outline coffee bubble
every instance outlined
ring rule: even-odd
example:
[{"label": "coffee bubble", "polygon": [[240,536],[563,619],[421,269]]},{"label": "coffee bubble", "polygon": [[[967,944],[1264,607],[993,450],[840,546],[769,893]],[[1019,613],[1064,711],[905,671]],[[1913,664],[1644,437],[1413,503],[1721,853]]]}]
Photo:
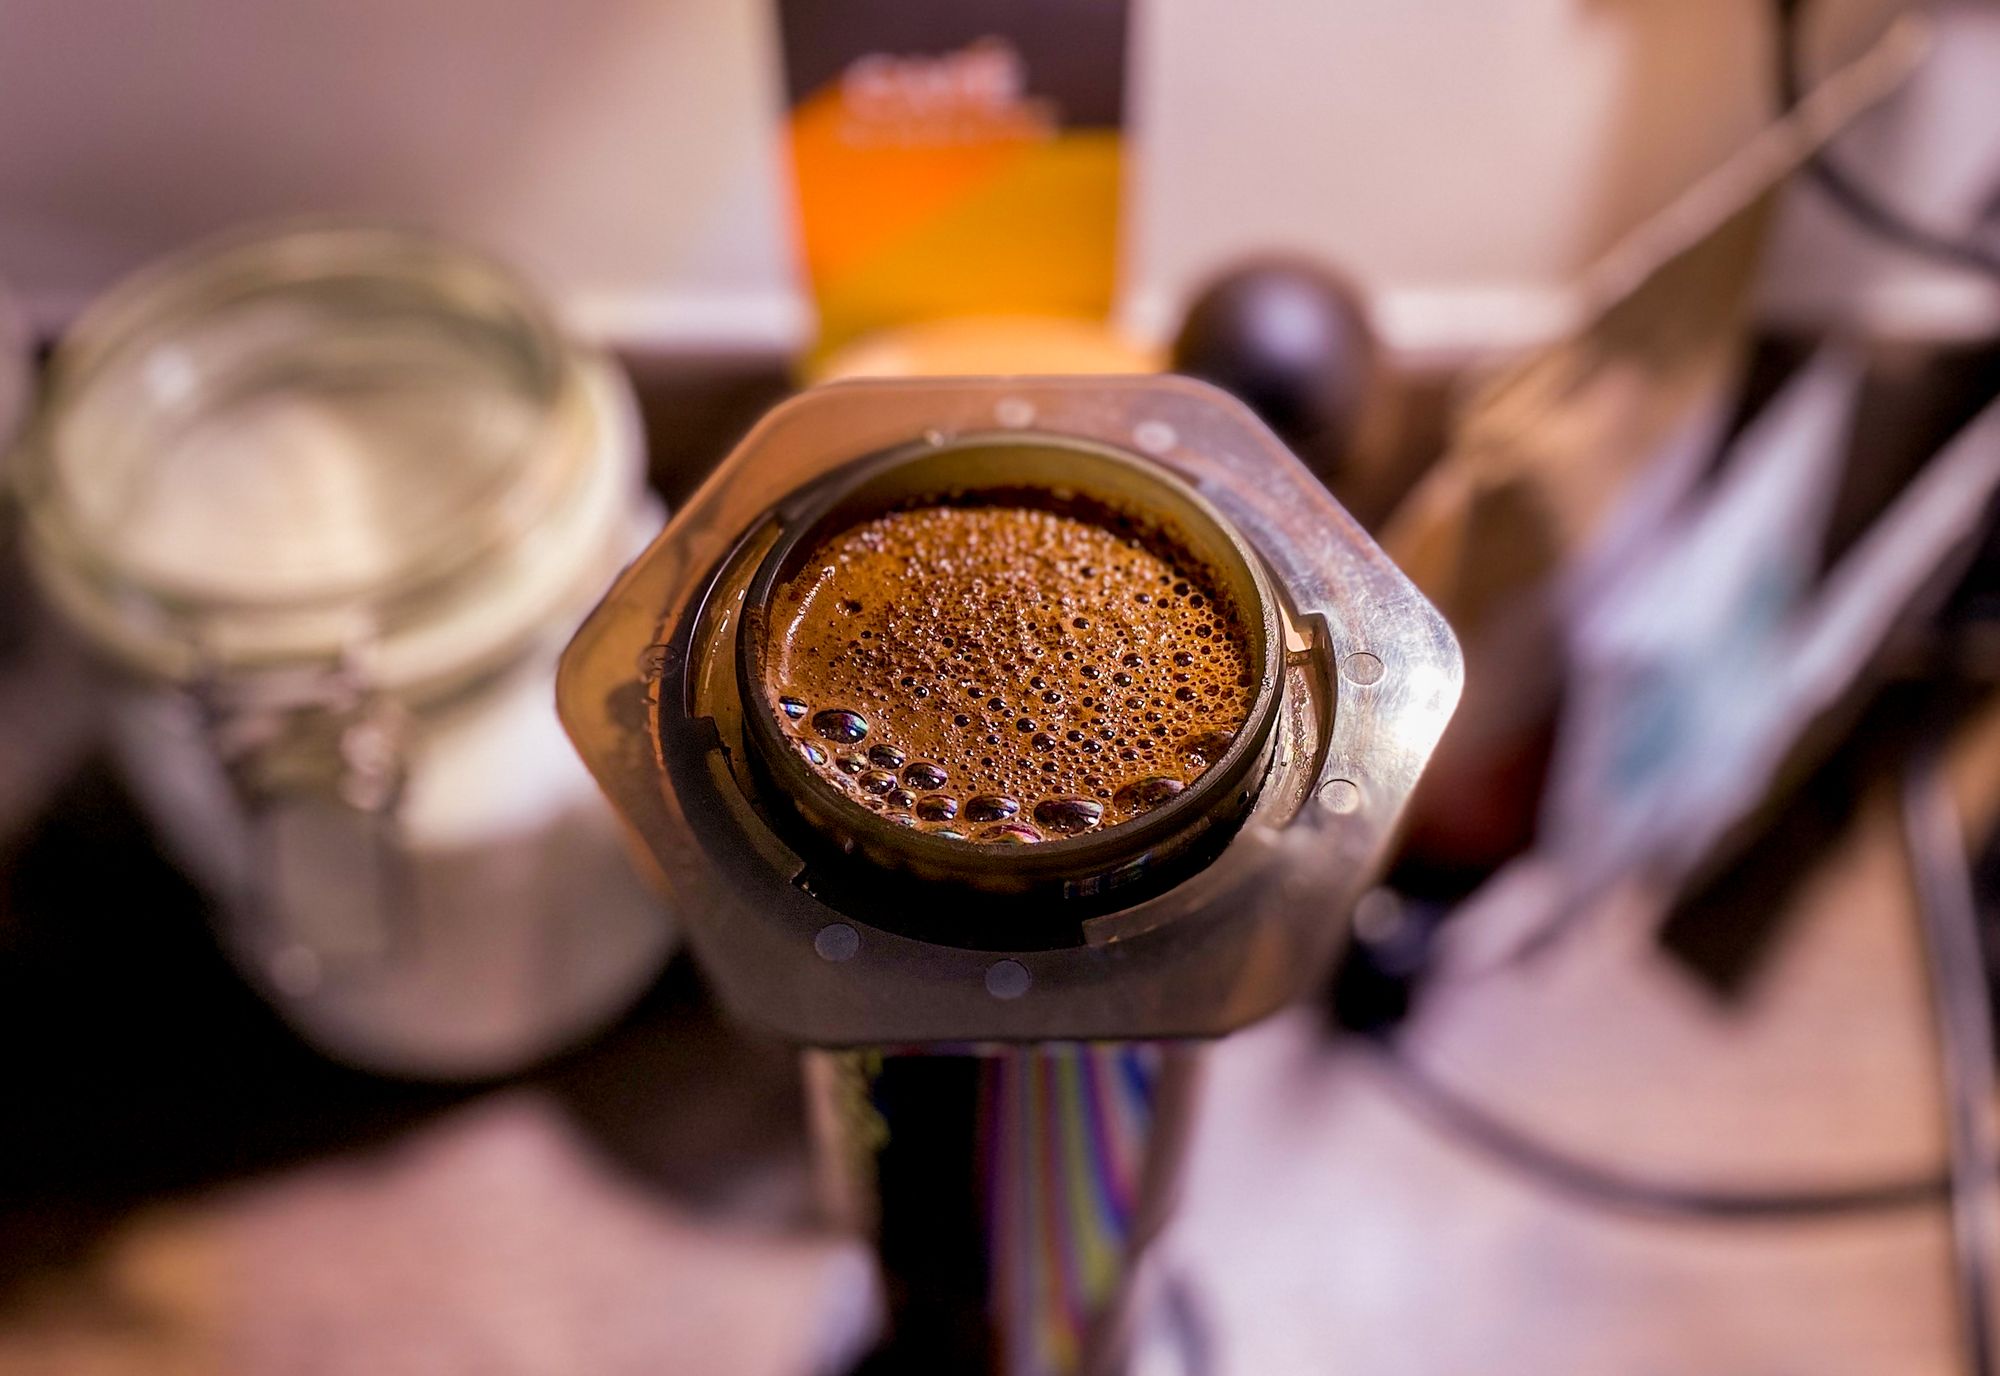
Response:
[{"label": "coffee bubble", "polygon": [[869,724],[859,713],[845,709],[828,709],[815,714],[812,719],[812,726],[815,732],[825,739],[838,743],[857,743],[868,734]]},{"label": "coffee bubble", "polygon": [[1170,801],[1184,790],[1185,784],[1177,778],[1161,776],[1142,778],[1119,789],[1114,794],[1114,806],[1124,812],[1144,812]]},{"label": "coffee bubble", "polygon": [[1033,827],[1022,823],[1015,822],[986,826],[974,832],[971,839],[978,842],[993,844],[1024,844],[1040,842],[1044,837]]},{"label": "coffee bubble", "polygon": [[1020,811],[1020,804],[1013,798],[1002,795],[977,795],[968,800],[965,807],[965,815],[970,821],[986,823],[1000,822],[1015,816]]},{"label": "coffee bubble", "polygon": [[918,800],[915,810],[921,820],[933,822],[950,822],[957,817],[959,809],[957,800],[947,795],[928,795]]},{"label": "coffee bubble", "polygon": [[1047,831],[1065,835],[1080,834],[1094,827],[1102,820],[1103,806],[1094,800],[1077,797],[1045,799],[1035,807],[1032,814],[1035,823]]},{"label": "coffee bubble", "polygon": [[943,788],[947,781],[946,771],[934,764],[920,761],[912,764],[905,768],[902,775],[904,783],[912,788],[932,791]]}]

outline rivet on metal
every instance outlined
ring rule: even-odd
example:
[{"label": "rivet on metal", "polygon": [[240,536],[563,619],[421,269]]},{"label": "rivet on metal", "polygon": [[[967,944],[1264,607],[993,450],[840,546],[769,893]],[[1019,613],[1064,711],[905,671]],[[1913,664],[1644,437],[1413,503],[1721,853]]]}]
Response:
[{"label": "rivet on metal", "polygon": [[837,923],[821,928],[814,938],[814,950],[824,959],[830,962],[842,962],[850,959],[858,953],[860,942],[859,935],[853,927],[843,923]]},{"label": "rivet on metal", "polygon": [[1026,967],[1019,962],[1011,959],[1003,959],[989,966],[985,973],[985,986],[989,994],[998,999],[1009,1000],[1020,997],[1028,991],[1032,978]]},{"label": "rivet on metal", "polygon": [[1147,420],[1138,424],[1133,433],[1134,442],[1141,451],[1154,456],[1163,455],[1173,448],[1178,438],[1177,433],[1170,424],[1159,420]]},{"label": "rivet on metal", "polygon": [[1362,800],[1360,790],[1356,784],[1344,778],[1330,780],[1320,788],[1318,795],[1321,804],[1336,814],[1346,815],[1357,811]]},{"label": "rivet on metal", "polygon": [[999,424],[1006,428],[1015,429],[1025,428],[1035,420],[1036,410],[1031,401],[1018,397],[1007,397],[996,403],[995,416]]}]

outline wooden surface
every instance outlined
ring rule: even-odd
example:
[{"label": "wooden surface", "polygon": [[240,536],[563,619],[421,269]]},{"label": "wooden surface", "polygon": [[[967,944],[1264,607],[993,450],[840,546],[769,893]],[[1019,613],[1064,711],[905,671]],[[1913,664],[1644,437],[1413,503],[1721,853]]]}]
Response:
[{"label": "wooden surface", "polygon": [[[1797,1373],[1926,1376],[1957,1371],[1946,1218],[1941,1208],[1806,1222],[1680,1222],[1607,1213],[1526,1181],[1438,1131],[1392,1090],[1371,1053],[1327,1044],[1316,1020],[1301,1013],[1235,1038],[1214,1054],[1208,1107],[1182,1213],[1163,1254],[1208,1305],[1224,1372]],[[1926,988],[1891,779],[1882,778],[1773,920],[1775,943],[1746,986],[1724,999],[1656,945],[1650,911],[1633,901],[1526,969],[1435,991],[1404,1039],[1405,1052],[1459,1091],[1537,1137],[1629,1175],[1692,1186],[1783,1189],[1920,1175],[1941,1169],[1944,1141]],[[1981,833],[1992,819],[1996,720],[1990,713],[1960,742],[1958,776],[1968,821]]]},{"label": "wooden surface", "polygon": [[[14,1121],[0,1306],[0,1373],[805,1372],[866,1328],[869,1299],[861,1255],[805,1227],[804,1172],[789,1056],[720,1022],[684,970],[608,1041],[527,1082],[469,1095],[388,1087],[315,1064],[202,965],[197,930],[148,937],[97,917],[98,940],[39,971],[102,1026],[93,1050],[15,1042],[13,1055],[62,1060],[63,1084],[32,1075]],[[1228,1041],[1215,1051],[1183,1210],[1158,1254],[1226,1373],[1911,1373],[1953,1372],[1944,1218],[1936,1210],[1826,1223],[1727,1225],[1630,1220],[1559,1199],[1445,1137],[1388,1089],[1367,1053],[1327,1042],[1318,1013],[1301,1010]],[[1609,920],[1541,965],[1434,995],[1408,1044],[1442,1078],[1572,1152],[1673,1181],[1793,1185],[1934,1168],[1942,1151],[1921,974],[1889,795],[1879,791],[1801,891],[1762,970],[1737,999],[1719,999],[1629,922]],[[91,975],[122,950],[148,969]],[[220,1025],[208,1035],[158,1025],[180,1018]]]},{"label": "wooden surface", "polygon": [[[873,1312],[863,1256],[810,1227],[796,1072],[789,1050],[726,1023],[683,963],[603,1041],[533,1075],[485,1090],[440,1090],[380,1082],[330,1066],[303,1048],[232,979],[205,935],[201,901],[163,862],[91,745],[91,710],[69,658],[22,634],[18,583],[1,573],[0,794],[0,1376],[290,1376],[813,1372],[861,1339]],[[1157,1257],[1218,1376],[1341,1373],[1659,1376],[1942,1376],[1957,1371],[1942,1211],[1795,1224],[1722,1225],[1630,1219],[1558,1197],[1445,1136],[1392,1091],[1367,1053],[1329,1041],[1319,1012],[1301,1009],[1217,1047],[1181,1211]],[[1409,1033],[1408,1052],[1467,1095],[1573,1153],[1674,1182],[1793,1185],[1935,1170],[1943,1147],[1922,970],[1888,779],[1881,779],[1771,919],[1772,944],[1744,980],[1722,993],[1658,947],[1645,909],[1614,912],[1534,967],[1433,992]],[[684,469],[710,460],[776,379],[745,375]],[[1974,782],[1999,777],[1991,730],[1972,746]],[[655,432],[675,431],[676,398],[655,389],[648,402]],[[1970,787],[1971,812],[1990,821],[1991,797]]]}]

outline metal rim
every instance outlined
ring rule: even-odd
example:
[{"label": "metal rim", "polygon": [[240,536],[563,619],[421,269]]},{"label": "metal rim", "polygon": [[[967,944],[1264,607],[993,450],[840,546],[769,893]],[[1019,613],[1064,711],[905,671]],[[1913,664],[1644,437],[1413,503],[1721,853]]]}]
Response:
[{"label": "metal rim", "polygon": [[[746,734],[759,765],[806,825],[840,850],[914,877],[1006,893],[1053,887],[1071,898],[1125,885],[1159,869],[1201,837],[1238,820],[1253,798],[1276,721],[1284,643],[1277,599],[1259,557],[1225,517],[1177,476],[1134,454],[1065,436],[1029,431],[965,436],[949,444],[921,443],[864,459],[822,478],[779,512],[784,530],[751,579],[734,651]],[[769,601],[785,577],[826,538],[868,516],[914,502],[966,499],[986,490],[1037,494],[1055,508],[1082,497],[1105,503],[1163,527],[1229,591],[1244,624],[1258,681],[1245,722],[1228,751],[1173,800],[1135,818],[1083,835],[1018,846],[999,846],[924,833],[890,823],[829,786],[792,753],[766,689]]]}]

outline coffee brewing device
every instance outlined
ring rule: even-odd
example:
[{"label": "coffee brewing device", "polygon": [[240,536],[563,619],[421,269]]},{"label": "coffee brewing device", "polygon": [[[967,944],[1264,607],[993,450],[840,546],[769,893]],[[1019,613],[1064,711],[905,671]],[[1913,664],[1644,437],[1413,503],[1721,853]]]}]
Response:
[{"label": "coffee brewing device", "polygon": [[[1130,1260],[1159,1215],[1166,1143],[1188,1100],[1192,1046],[1253,1022],[1322,982],[1460,692],[1460,652],[1445,622],[1305,468],[1241,405],[1208,385],[1173,377],[848,381],[805,392],[767,415],[613,588],[570,643],[558,677],[559,712],[584,760],[672,884],[697,958],[730,1009],[807,1046],[830,1199],[889,1246],[903,1194],[886,1162],[899,1141],[961,1142],[982,1156],[963,1215],[984,1256],[955,1294],[989,1329],[978,1358],[993,1371],[1101,1370],[1119,1363],[1123,1280],[1080,1265],[1043,1283],[1019,1224],[1068,1179],[1139,1179],[1139,1187],[1095,1192],[1096,1246]],[[1238,608],[1251,681],[1244,724],[1188,786],[1134,819],[1029,844],[984,845],[857,806],[807,766],[765,679],[774,592],[830,531],[923,501],[963,502],[1020,493],[1141,513],[1170,527]],[[890,1274],[892,1321],[919,1330],[944,1297],[937,1260]],[[1061,1161],[1070,1116],[1099,1128],[1073,1173]],[[999,1139],[1049,1141],[1055,1154],[985,1149]],[[936,1134],[937,1118],[962,1110],[969,1132]]]}]

